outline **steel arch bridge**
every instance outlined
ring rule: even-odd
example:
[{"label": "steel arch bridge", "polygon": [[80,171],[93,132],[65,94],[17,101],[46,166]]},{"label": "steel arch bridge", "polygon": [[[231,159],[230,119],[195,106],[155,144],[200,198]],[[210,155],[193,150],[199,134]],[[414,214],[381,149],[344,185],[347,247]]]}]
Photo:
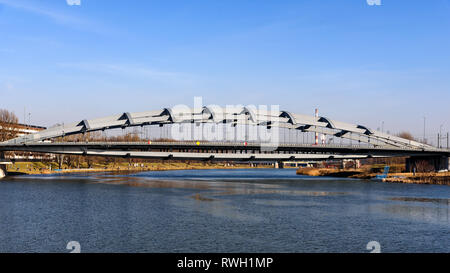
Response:
[{"label": "steel arch bridge", "polygon": [[[216,106],[197,108],[177,107],[145,112],[131,113],[127,112],[111,116],[89,120],[85,119],[71,124],[58,126],[34,134],[22,136],[5,142],[0,143],[0,153],[6,151],[22,151],[76,155],[105,156],[170,159],[223,160],[268,161],[341,159],[350,158],[357,159],[371,157],[416,156],[423,156],[439,158],[446,158],[448,165],[449,150],[439,149],[432,146],[380,132],[363,125],[341,122],[325,117],[319,117],[296,114],[286,111],[265,110],[248,107],[231,107],[223,108]],[[290,144],[278,143],[273,150],[263,150],[264,143],[209,141],[200,143],[194,140],[188,141],[166,142],[101,142],[60,142],[61,138],[72,135],[101,131],[156,125],[162,127],[176,124],[222,124],[234,126],[242,125],[264,127],[270,130],[276,129],[293,130],[304,133],[317,133],[356,142],[360,145],[308,144]]]},{"label": "steel arch bridge", "polygon": [[29,144],[71,135],[113,129],[152,125],[158,125],[163,126],[168,124],[191,123],[207,123],[239,125],[249,125],[264,126],[268,128],[275,127],[298,130],[302,132],[312,132],[365,143],[376,147],[435,150],[432,146],[373,130],[366,126],[341,122],[325,117],[318,117],[296,114],[286,111],[272,111],[253,109],[246,107],[237,107],[224,109],[217,107],[205,107],[198,109],[176,109],[166,108],[161,110],[133,113],[128,112],[112,116],[82,121],[66,125],[57,126],[37,133],[20,137],[1,143],[2,144]]}]

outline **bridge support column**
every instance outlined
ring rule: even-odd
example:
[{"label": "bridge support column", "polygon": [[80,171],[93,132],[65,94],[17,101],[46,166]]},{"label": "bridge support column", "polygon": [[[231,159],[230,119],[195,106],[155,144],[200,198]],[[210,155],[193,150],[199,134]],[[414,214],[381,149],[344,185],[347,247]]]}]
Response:
[{"label": "bridge support column", "polygon": [[278,161],[274,163],[274,168],[279,169],[283,169],[284,167],[284,163],[282,161]]},{"label": "bridge support column", "polygon": [[7,173],[6,169],[6,165],[0,164],[0,179],[4,178],[5,177]]},{"label": "bridge support column", "polygon": [[435,171],[435,172],[443,170],[450,170],[450,158],[447,156],[428,156],[424,157],[411,157],[406,160],[406,172],[424,172]]},{"label": "bridge support column", "polygon": [[6,162],[5,164],[1,164],[4,163],[1,161],[5,161],[5,156],[3,152],[0,152],[0,179],[4,178],[5,177],[7,173],[6,168]]}]

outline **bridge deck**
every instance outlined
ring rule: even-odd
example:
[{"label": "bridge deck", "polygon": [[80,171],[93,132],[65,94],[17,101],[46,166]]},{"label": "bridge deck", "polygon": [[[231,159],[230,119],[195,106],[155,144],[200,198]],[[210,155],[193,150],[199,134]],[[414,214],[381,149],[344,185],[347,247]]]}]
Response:
[{"label": "bridge deck", "polygon": [[40,142],[19,145],[11,144],[0,144],[0,151],[25,151],[46,153],[103,156],[137,157],[144,158],[189,159],[246,160],[299,160],[312,159],[321,160],[325,159],[381,157],[404,156],[450,156],[450,151],[442,149],[420,149],[362,145],[338,145],[282,144],[270,146],[270,144],[219,142],[55,142],[51,143]]}]

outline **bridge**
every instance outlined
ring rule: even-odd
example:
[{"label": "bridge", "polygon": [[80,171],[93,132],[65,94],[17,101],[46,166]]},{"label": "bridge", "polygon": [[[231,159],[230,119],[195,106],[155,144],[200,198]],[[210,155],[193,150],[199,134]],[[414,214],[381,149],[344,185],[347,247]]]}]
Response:
[{"label": "bridge", "polygon": [[[436,170],[449,169],[450,150],[437,148],[429,145],[373,130],[366,126],[341,122],[325,117],[296,114],[286,111],[259,109],[255,107],[226,107],[210,106],[194,108],[177,107],[145,112],[133,113],[126,112],[117,115],[89,120],[85,119],[71,124],[56,126],[40,132],[15,138],[0,144],[0,153],[11,151],[18,151],[91,156],[112,156],[130,158],[151,158],[177,160],[182,160],[267,161],[323,160],[334,159],[358,159],[376,157],[410,157],[407,164],[410,168],[418,160],[426,160],[434,166]],[[132,142],[88,141],[85,136],[90,133],[111,131],[145,127],[156,128],[170,128],[172,141],[153,141],[148,139]],[[66,141],[65,137],[79,135],[76,141]],[[305,136],[313,138],[312,142],[305,141]],[[231,131],[233,137],[228,139]]]}]

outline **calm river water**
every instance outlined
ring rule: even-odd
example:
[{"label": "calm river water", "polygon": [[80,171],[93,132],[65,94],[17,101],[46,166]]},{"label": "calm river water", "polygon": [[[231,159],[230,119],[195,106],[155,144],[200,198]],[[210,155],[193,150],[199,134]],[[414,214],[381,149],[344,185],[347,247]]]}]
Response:
[{"label": "calm river water", "polygon": [[296,176],[294,169],[255,169],[250,170],[199,170],[152,172],[124,175],[99,174],[60,176],[36,176],[10,177],[0,181],[0,252],[70,252],[66,248],[68,241],[79,241],[82,252],[369,252],[366,248],[369,241],[380,242],[382,252],[450,252],[450,186],[389,184],[377,182]]}]

